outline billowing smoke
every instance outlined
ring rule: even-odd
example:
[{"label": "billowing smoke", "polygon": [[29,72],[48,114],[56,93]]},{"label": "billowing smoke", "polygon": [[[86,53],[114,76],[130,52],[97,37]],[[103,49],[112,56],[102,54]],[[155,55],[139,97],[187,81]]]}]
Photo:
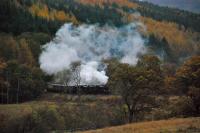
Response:
[{"label": "billowing smoke", "polygon": [[43,47],[43,51],[41,55],[39,60],[41,69],[45,72],[49,74],[55,74],[64,70],[70,69],[70,65],[74,62],[81,61],[80,72],[80,83],[88,85],[88,84],[93,85],[106,84],[108,79],[105,72],[106,66],[102,63],[102,59],[117,58],[123,63],[136,64],[138,59],[138,55],[145,52],[144,40],[138,31],[138,28],[144,27],[139,23],[132,23],[125,26],[119,28],[106,25],[102,27],[97,25],[88,25],[84,24],[79,26],[74,26],[71,24],[66,24],[60,28],[56,34],[56,37],[52,41],[48,43]]}]

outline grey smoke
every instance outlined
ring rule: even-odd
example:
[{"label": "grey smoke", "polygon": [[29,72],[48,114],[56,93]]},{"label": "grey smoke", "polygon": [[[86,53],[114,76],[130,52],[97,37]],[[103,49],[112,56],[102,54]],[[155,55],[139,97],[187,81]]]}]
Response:
[{"label": "grey smoke", "polygon": [[43,47],[43,51],[41,55],[39,60],[41,69],[45,72],[49,74],[55,74],[64,70],[70,69],[70,65],[74,62],[81,61],[80,72],[81,84],[91,84],[95,85],[100,84],[106,84],[108,79],[105,72],[105,67],[102,67],[102,59],[116,58],[120,59],[121,62],[131,64],[133,65],[137,63],[139,53],[140,54],[144,54],[146,50],[144,45],[145,41],[138,31],[138,28],[143,28],[142,23],[132,23],[122,27],[118,28],[106,25],[102,27],[95,25],[88,25],[84,24],[79,26],[74,26],[68,23],[64,25],[58,30],[54,39]]}]

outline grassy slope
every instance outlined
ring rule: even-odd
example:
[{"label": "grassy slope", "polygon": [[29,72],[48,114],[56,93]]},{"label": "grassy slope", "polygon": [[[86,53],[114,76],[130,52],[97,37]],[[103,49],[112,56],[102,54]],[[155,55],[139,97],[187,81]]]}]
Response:
[{"label": "grassy slope", "polygon": [[[116,96],[98,95],[84,95],[79,98],[77,95],[58,94],[54,93],[47,93],[42,96],[36,100],[18,104],[8,104],[6,105],[0,104],[0,131],[2,129],[7,131],[8,125],[12,125],[11,127],[17,123],[16,121],[19,121],[19,126],[24,126],[23,122],[27,120],[27,116],[33,116],[33,111],[37,111],[39,109],[45,108],[50,109],[54,109],[58,110],[56,112],[63,116],[64,119],[66,119],[65,122],[66,126],[66,130],[74,129],[78,128],[73,124],[75,123],[80,128],[90,128],[91,126],[90,122],[95,122],[102,127],[109,126],[109,117],[110,119],[114,118],[115,113],[112,109],[116,103],[119,99],[120,98]],[[103,114],[103,117],[99,119],[98,118],[99,117]],[[93,117],[95,114],[97,118],[91,118]],[[80,118],[80,122],[76,123]],[[91,113],[91,116],[87,115]],[[15,127],[12,128],[16,128],[16,126]],[[102,122],[97,122],[100,121]]]},{"label": "grassy slope", "polygon": [[80,99],[79,99],[77,95],[58,94],[56,93],[46,93],[36,100],[28,102],[17,104],[4,104],[6,105],[0,104],[0,116],[3,115],[10,117],[13,117],[23,115],[32,111],[32,108],[38,108],[46,106],[51,106],[58,107],[59,105],[76,106],[79,100],[81,101],[82,104],[89,105],[94,105],[100,102],[103,103],[107,104],[112,103],[119,100],[119,97],[110,95],[84,95],[80,97]]},{"label": "grassy slope", "polygon": [[124,125],[124,126],[111,127],[103,129],[89,131],[83,132],[86,133],[199,133],[200,131],[200,118],[188,118],[182,119],[180,118],[178,119],[163,120],[159,121],[145,122],[133,124]]},{"label": "grassy slope", "polygon": [[[125,126],[119,126],[102,129],[83,132],[86,133],[138,133],[200,133],[200,118],[187,118],[185,119],[174,119],[158,121],[149,122],[145,122],[133,124],[123,125]],[[68,107],[75,107],[77,104],[77,96],[68,95],[62,94],[57,94],[49,93],[42,96],[42,97],[35,101],[28,102],[20,104],[0,105],[0,118],[1,116],[4,121],[3,117],[6,117],[8,121],[9,120],[15,118],[21,117],[32,112],[33,108],[36,108],[48,106],[59,108],[59,105],[64,105]],[[113,96],[100,96],[91,95],[87,96],[83,96],[81,97],[81,101],[85,104],[89,105],[93,105],[99,102],[108,103],[106,104],[112,103],[118,99],[119,99],[119,97]],[[198,132],[193,132],[193,130],[195,130]],[[0,127],[5,125],[0,125]]]}]

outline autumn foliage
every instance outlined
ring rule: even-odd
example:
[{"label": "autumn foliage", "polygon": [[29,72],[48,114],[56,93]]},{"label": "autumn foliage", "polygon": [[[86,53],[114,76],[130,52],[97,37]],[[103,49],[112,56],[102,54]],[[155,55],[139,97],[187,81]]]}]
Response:
[{"label": "autumn foliage", "polygon": [[188,95],[191,99],[196,110],[195,115],[200,115],[200,81],[200,56],[196,56],[192,57],[183,64],[177,71],[176,75],[176,79],[177,89],[183,93],[184,94]]},{"label": "autumn foliage", "polygon": [[173,52],[177,54],[179,56],[183,56],[188,54],[189,53],[197,53],[199,50],[200,40],[198,39],[200,36],[197,32],[194,32],[189,30],[185,30],[183,26],[182,29],[180,26],[175,23],[171,22],[161,21],[157,21],[153,19],[145,17],[141,17],[141,20],[145,25],[147,29],[147,35],[151,35],[152,34],[156,36],[156,38],[160,39],[161,41],[164,37],[165,38]]},{"label": "autumn foliage", "polygon": [[124,6],[131,8],[137,8],[138,6],[138,4],[131,2],[127,0],[76,0],[79,2],[83,4],[97,5],[101,6],[105,4],[113,4],[114,3],[121,7]]},{"label": "autumn foliage", "polygon": [[37,16],[44,18],[48,20],[56,20],[64,22],[68,21],[69,22],[73,22],[74,24],[78,24],[78,21],[75,16],[71,13],[67,13],[61,10],[51,9],[49,9],[47,5],[43,4],[45,5],[41,4],[34,4],[29,8],[29,12],[30,11],[32,15]]}]

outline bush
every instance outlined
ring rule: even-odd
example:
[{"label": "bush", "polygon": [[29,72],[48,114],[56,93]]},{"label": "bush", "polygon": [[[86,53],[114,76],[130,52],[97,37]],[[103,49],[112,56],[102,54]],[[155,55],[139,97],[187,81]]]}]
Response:
[{"label": "bush", "polygon": [[26,132],[30,131],[30,126],[29,126],[31,121],[30,120],[31,114],[30,112],[26,113],[22,112],[22,114],[20,115],[15,116],[15,115],[9,118],[8,119],[5,123],[5,127],[2,130],[3,133],[19,133]]},{"label": "bush", "polygon": [[190,98],[188,97],[181,97],[172,105],[171,105],[169,109],[171,110],[171,116],[174,117],[176,116],[181,117],[185,117],[192,116],[194,111],[194,107],[192,102]]},{"label": "bush", "polygon": [[100,128],[110,126],[124,124],[125,122],[124,115],[120,109],[116,106],[104,104],[100,102],[95,102],[97,103],[88,104],[88,105],[81,103],[83,104],[75,105],[70,105],[70,106],[63,104],[65,105],[61,105],[59,110],[60,114],[64,117],[66,130],[75,130],[79,129],[83,130]]},{"label": "bush", "polygon": [[49,133],[50,131],[59,130],[63,130],[65,129],[65,125],[63,117],[59,114],[56,108],[51,106],[46,106],[36,109],[32,109],[32,111],[30,111],[19,116],[14,116],[10,118],[9,119],[6,123],[5,126],[2,131],[4,133]]},{"label": "bush", "polygon": [[31,116],[32,126],[33,124],[32,132],[35,133],[35,132],[38,133],[43,133],[56,130],[64,130],[65,128],[64,118],[59,114],[56,108],[57,107],[49,106],[50,107],[46,106],[44,107],[42,107],[38,109],[34,110]]}]

